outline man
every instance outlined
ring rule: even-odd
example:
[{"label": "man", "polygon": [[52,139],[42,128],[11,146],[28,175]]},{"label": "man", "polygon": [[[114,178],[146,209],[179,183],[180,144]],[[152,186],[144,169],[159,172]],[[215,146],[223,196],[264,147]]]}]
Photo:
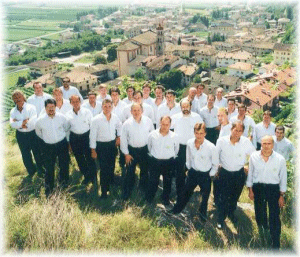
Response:
[{"label": "man", "polygon": [[200,219],[205,222],[207,219],[207,205],[211,189],[211,178],[216,174],[218,167],[218,157],[215,145],[205,139],[205,123],[196,123],[194,127],[194,132],[195,138],[190,139],[187,143],[186,158],[186,166],[188,170],[188,175],[186,183],[184,188],[183,193],[176,203],[172,211],[173,214],[179,213],[183,210],[193,193],[193,192],[198,184],[201,189],[201,194],[202,198],[200,208]]},{"label": "man", "polygon": [[82,105],[82,107],[87,108],[92,113],[93,117],[94,117],[102,112],[102,105],[96,101],[97,93],[94,91],[90,91],[88,94],[88,101],[85,101]]},{"label": "man", "polygon": [[[149,117],[154,124],[155,117],[154,116],[154,114],[153,107],[143,101],[143,93],[140,91],[135,91],[134,94],[133,98],[133,102],[142,105],[143,109],[143,115]],[[132,104],[130,104],[124,107],[126,108],[123,109],[122,118],[122,122],[125,122],[128,118],[132,116],[131,109]]]},{"label": "man", "polygon": [[229,122],[233,123],[238,120],[242,121],[244,125],[245,129],[244,130],[244,136],[249,138],[252,142],[255,147],[256,145],[255,124],[254,120],[250,117],[251,116],[246,115],[247,107],[243,104],[239,104],[238,107],[238,115],[231,118]]},{"label": "man", "polygon": [[229,120],[233,117],[237,115],[238,115],[237,107],[236,109],[235,106],[236,106],[235,99],[231,98],[229,100],[228,98],[227,104],[228,116],[228,120]]},{"label": "man", "polygon": [[143,105],[134,102],[131,106],[131,111],[132,117],[128,118],[124,123],[122,128],[121,139],[121,150],[125,156],[126,169],[126,173],[124,178],[123,195],[123,199],[126,200],[130,197],[135,181],[135,173],[136,165],[139,164],[140,170],[140,175],[139,186],[143,192],[146,192],[148,185],[148,148],[147,150],[148,137],[151,131],[154,129],[152,121],[148,117],[143,115]]},{"label": "man", "polygon": [[73,95],[78,95],[80,98],[82,103],[83,101],[83,99],[77,88],[73,86],[70,86],[70,78],[68,77],[66,77],[62,79],[63,86],[60,87],[61,90],[63,95],[63,98],[69,100],[70,96]]},{"label": "man", "polygon": [[103,112],[99,114],[92,119],[91,131],[90,136],[90,141],[91,155],[93,159],[98,159],[100,167],[100,178],[101,194],[101,198],[106,198],[109,190],[110,192],[110,186],[114,181],[114,174],[116,154],[116,146],[120,145],[121,126],[122,126],[120,119],[116,115],[112,113],[112,101],[108,99],[104,99],[102,103],[102,108]]},{"label": "man", "polygon": [[163,86],[159,85],[158,85],[154,88],[154,92],[156,97],[153,101],[152,107],[154,112],[154,118],[155,116],[154,123],[154,128],[158,128],[155,126],[158,126],[159,123],[157,123],[157,117],[158,109],[161,105],[161,104],[165,103],[164,95],[165,89]]},{"label": "man", "polygon": [[73,107],[73,109],[67,112],[66,116],[70,125],[70,131],[69,142],[77,163],[80,170],[84,176],[83,184],[85,185],[89,183],[89,182],[93,182],[95,186],[97,185],[96,168],[94,160],[91,157],[91,151],[89,147],[89,139],[92,117],[92,113],[87,109],[81,106],[80,97],[77,95],[72,95],[70,98],[70,102]]},{"label": "man", "polygon": [[194,137],[194,133],[193,131],[194,127],[197,122],[202,123],[203,121],[201,117],[197,113],[191,112],[191,103],[188,99],[183,99],[180,103],[181,108],[181,112],[172,116],[172,123],[171,127],[175,130],[174,131],[178,136],[178,140],[180,145],[179,148],[178,156],[176,160],[176,182],[177,200],[182,192],[185,183],[186,171],[185,165],[186,163],[186,147],[188,140]]},{"label": "man", "polygon": [[263,121],[258,124],[256,124],[255,129],[255,134],[256,138],[255,141],[257,145],[257,148],[255,149],[260,150],[261,148],[261,140],[264,136],[269,135],[273,136],[274,134],[275,136],[275,129],[276,125],[272,122],[271,121],[271,111],[267,110],[268,111],[264,111],[263,116]]},{"label": "man", "polygon": [[116,114],[120,120],[120,121],[122,120],[122,116],[124,108],[128,105],[121,100],[120,99],[120,92],[119,88],[115,87],[111,87],[113,88],[110,88],[109,93],[111,97],[112,102],[113,106],[112,104],[113,110],[112,108],[112,113]]},{"label": "man", "polygon": [[[272,249],[279,249],[280,247],[281,221],[280,223],[280,210],[284,205],[284,194],[287,188],[287,177],[286,162],[283,156],[273,151],[274,143],[272,136],[267,135],[262,138],[261,143],[261,151],[256,151],[251,155],[249,163],[249,172],[246,185],[249,189],[249,198],[254,201],[255,215],[256,221],[259,228],[264,230],[269,228],[272,241]],[[269,220],[267,217],[267,204],[269,209]]]},{"label": "man", "polygon": [[166,116],[173,116],[173,115],[181,112],[181,109],[179,104],[175,102],[176,96],[176,92],[173,90],[170,89],[166,91],[166,102],[161,104],[158,108],[156,120],[157,124],[159,124],[161,117]]},{"label": "man", "polygon": [[190,87],[189,91],[188,92],[188,96],[182,99],[186,99],[190,101],[192,105],[192,107],[191,111],[199,114],[200,109],[199,108],[199,103],[197,99],[195,98],[197,91],[198,90],[194,87]]},{"label": "man", "polygon": [[223,88],[219,87],[216,91],[216,96],[214,106],[218,108],[221,107],[225,107],[226,109],[227,105],[227,99],[223,97]]},{"label": "man", "polygon": [[48,94],[43,92],[43,88],[41,83],[39,82],[34,82],[33,85],[34,90],[34,94],[30,96],[27,100],[27,103],[34,105],[36,107],[37,117],[45,107],[44,103],[45,101],[45,100],[53,98]]},{"label": "man", "polygon": [[163,116],[160,121],[160,128],[155,130],[150,133],[148,140],[148,150],[150,154],[149,161],[149,181],[148,192],[146,196],[147,201],[151,203],[156,193],[158,186],[161,173],[163,177],[163,185],[162,200],[164,205],[167,206],[170,204],[170,199],[171,187],[172,175],[175,170],[175,158],[177,154],[179,149],[179,145],[178,141],[177,136],[174,132],[170,131],[171,122],[171,118],[168,116]]},{"label": "man", "polygon": [[205,105],[206,107],[207,101],[207,95],[204,93],[203,93],[205,86],[204,84],[198,84],[197,87],[197,93],[195,97],[196,101],[197,99],[199,104],[198,109],[201,110]]},{"label": "man", "polygon": [[69,178],[69,161],[70,159],[68,149],[68,145],[66,137],[68,131],[70,126],[65,115],[60,113],[56,113],[56,101],[53,99],[47,99],[45,102],[45,106],[46,114],[39,117],[36,123],[36,128],[35,126],[36,133],[44,142],[44,150],[46,159],[45,162],[46,173],[45,176],[45,193],[47,197],[51,194],[54,188],[54,171],[55,167],[56,157],[58,157],[59,163],[59,182],[63,188],[67,185]]},{"label": "man", "polygon": [[290,140],[285,137],[285,127],[281,125],[277,125],[275,129],[275,136],[273,136],[274,144],[274,151],[275,151],[282,155],[285,159],[285,160],[289,160],[292,157],[296,157],[296,153],[293,145]]},{"label": "man", "polygon": [[[37,169],[39,175],[43,174],[44,172],[42,160],[37,138],[35,131],[35,124],[37,117],[36,110],[35,106],[30,104],[26,103],[26,99],[24,93],[19,90],[15,90],[12,95],[12,99],[16,105],[10,112],[10,123],[11,127],[16,129],[16,137],[19,148],[21,152],[22,158],[24,165],[27,170],[29,177],[32,177]],[[36,167],[33,162],[32,153],[36,163]]]},{"label": "man", "polygon": [[128,86],[126,90],[127,95],[128,96],[121,101],[125,102],[127,104],[131,104],[133,100],[133,95],[135,91],[135,88],[132,86]]},{"label": "man", "polygon": [[107,99],[111,100],[111,98],[107,93],[107,85],[105,84],[100,84],[99,87],[99,95],[97,97],[97,101],[102,105],[103,100]]},{"label": "man", "polygon": [[218,109],[218,115],[217,115],[220,126],[219,138],[223,136],[226,136],[231,134],[231,129],[232,125],[228,120],[228,112],[226,108],[222,107]]},{"label": "man", "polygon": [[151,85],[147,82],[142,86],[142,90],[143,94],[142,93],[143,98],[143,102],[151,106],[152,107],[154,100],[151,96],[150,98],[151,89]]},{"label": "man", "polygon": [[231,136],[225,136],[218,139],[216,146],[219,157],[219,162],[221,166],[219,174],[220,190],[221,188],[220,197],[220,201],[218,217],[217,224],[217,229],[223,229],[224,221],[227,216],[234,222],[236,222],[236,219],[234,215],[234,212],[237,206],[237,202],[239,198],[243,188],[245,181],[246,173],[245,175],[244,166],[246,162],[246,157],[255,151],[254,147],[251,143],[249,139],[243,136],[242,135],[244,131],[244,124],[240,121],[235,121],[232,125],[231,132]]},{"label": "man", "polygon": [[211,94],[210,93],[207,97],[207,106],[203,107],[200,111],[200,115],[204,121],[206,128],[206,139],[213,143],[215,145],[219,134],[219,130],[217,128],[219,124],[218,117],[217,119],[218,108],[214,106],[215,98],[215,96]]}]

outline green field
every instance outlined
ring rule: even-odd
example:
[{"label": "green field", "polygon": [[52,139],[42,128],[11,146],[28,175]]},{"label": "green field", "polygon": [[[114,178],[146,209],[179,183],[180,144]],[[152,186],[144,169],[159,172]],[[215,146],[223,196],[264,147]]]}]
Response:
[{"label": "green field", "polygon": [[44,35],[48,33],[51,33],[51,30],[50,32],[45,30],[41,30],[23,29],[8,29],[6,32],[5,41],[12,42],[26,39]]},{"label": "green field", "polygon": [[27,77],[29,73],[29,69],[24,69],[16,72],[6,73],[4,77],[5,79],[5,89],[15,87],[17,83],[19,77]]}]

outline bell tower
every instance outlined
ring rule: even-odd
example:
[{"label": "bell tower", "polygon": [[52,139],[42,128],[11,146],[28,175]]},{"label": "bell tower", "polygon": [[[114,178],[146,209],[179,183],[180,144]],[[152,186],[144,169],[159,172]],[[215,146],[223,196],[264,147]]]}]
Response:
[{"label": "bell tower", "polygon": [[164,48],[165,42],[164,44],[165,39],[164,38],[164,29],[160,22],[158,26],[156,29],[157,34],[156,47],[156,55],[159,56],[164,55]]}]

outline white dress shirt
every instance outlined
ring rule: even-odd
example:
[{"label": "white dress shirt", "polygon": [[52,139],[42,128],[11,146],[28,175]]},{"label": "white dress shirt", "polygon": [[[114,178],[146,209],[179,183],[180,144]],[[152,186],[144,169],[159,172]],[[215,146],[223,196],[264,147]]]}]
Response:
[{"label": "white dress shirt", "polygon": [[213,128],[218,126],[219,124],[218,118],[217,116],[218,112],[218,108],[214,106],[210,111],[207,106],[204,106],[200,111],[200,115],[202,118],[205,124],[206,128]]},{"label": "white dress shirt", "polygon": [[199,106],[198,104],[199,111],[200,110],[207,105],[207,95],[204,93],[203,92],[201,96],[197,96],[196,94],[195,99],[199,100],[198,101]]},{"label": "white dress shirt", "polygon": [[[60,107],[56,106],[56,113],[61,113],[65,115],[66,115],[67,112],[73,109],[72,105],[71,105],[69,100],[65,99],[63,99],[63,103],[61,107],[59,108]],[[41,111],[40,115],[45,114],[46,114],[46,112],[45,108]]]},{"label": "white dress shirt", "polygon": [[166,101],[164,98],[161,103],[158,105],[155,103],[155,99],[154,99],[152,107],[153,109],[154,115],[155,121],[154,119],[154,124],[159,124],[159,120],[157,118],[158,112],[158,108],[163,105]]},{"label": "white dress shirt", "polygon": [[238,142],[233,145],[230,140],[230,136],[225,136],[218,139],[216,145],[217,150],[219,157],[219,162],[222,167],[228,171],[237,171],[244,167],[244,166],[246,162],[246,157],[252,153],[256,150],[249,139],[243,136],[241,136],[239,142]]},{"label": "white dress shirt", "polygon": [[80,97],[81,101],[82,102],[83,102],[83,98],[79,91],[76,87],[72,86],[69,86],[69,89],[67,90],[66,91],[62,85],[60,88],[62,90],[63,94],[63,98],[69,100],[69,98],[73,95],[78,95]]},{"label": "white dress shirt", "polygon": [[[255,127],[256,125],[254,121],[251,117],[246,115],[243,121],[242,121],[245,127],[243,135],[246,137],[249,137],[248,133],[249,134],[250,134],[252,138],[252,142],[255,147],[256,147],[256,140]],[[233,117],[230,120],[231,123],[233,123],[238,120],[238,115]],[[250,129],[251,127],[251,131],[250,133]]]},{"label": "white dress shirt", "polygon": [[260,122],[262,123],[256,124],[255,128],[256,142],[261,143],[261,139],[265,136],[268,135],[272,136],[275,135],[275,129],[276,125],[275,124],[271,122],[267,128],[265,126],[263,123],[264,122]]},{"label": "white dress shirt", "polygon": [[68,130],[69,132],[70,125],[65,115],[58,113],[57,112],[53,118],[49,117],[46,113],[43,114],[41,114],[37,120],[35,129],[37,134],[45,143],[50,144],[54,144],[59,142],[63,140],[67,135]]},{"label": "white dress shirt", "polygon": [[[191,111],[199,114],[200,112],[199,105],[199,101],[195,98],[197,97],[195,97],[192,102]],[[182,102],[184,100],[188,100],[188,97],[183,98],[180,102]]]},{"label": "white dress shirt", "polygon": [[172,119],[171,128],[174,128],[174,132],[178,135],[179,140],[179,144],[186,145],[188,140],[194,137],[194,127],[196,123],[202,123],[203,121],[199,114],[193,112],[188,116],[183,116],[182,112],[179,113],[174,115],[170,118]]},{"label": "white dress shirt", "polygon": [[43,94],[42,96],[38,96],[34,94],[30,96],[27,100],[27,103],[34,105],[36,108],[37,116],[39,116],[39,115],[44,108],[45,110],[45,100],[50,99],[52,99],[52,96],[48,94],[43,92]]},{"label": "white dress shirt", "polygon": [[[21,132],[30,132],[34,130],[35,128],[35,124],[37,117],[36,109],[34,105],[29,104],[25,102],[24,102],[22,111],[20,112],[16,105],[10,112],[10,123],[11,127],[16,129]],[[22,124],[24,120],[25,120],[28,119],[27,125],[27,128],[22,128]]]},{"label": "white dress shirt", "polygon": [[71,131],[76,134],[81,134],[85,133],[90,130],[92,117],[93,117],[91,112],[87,109],[83,107],[81,107],[77,114],[72,110],[68,111],[66,114],[67,119],[70,124],[70,131]]},{"label": "white dress shirt", "polygon": [[174,158],[177,156],[179,149],[178,135],[171,131],[169,131],[167,135],[163,136],[159,131],[159,129],[156,129],[149,134],[148,141],[148,148],[150,155],[157,159],[164,160],[171,159],[169,158]]},{"label": "white dress shirt", "polygon": [[197,171],[206,172],[210,170],[210,176],[214,176],[216,173],[218,168],[219,162],[218,153],[217,155],[216,147],[214,144],[205,139],[203,143],[201,144],[199,149],[198,150],[195,146],[195,138],[191,138],[193,139],[188,140],[187,144],[186,157],[186,167],[189,169],[193,168],[193,169]]},{"label": "white dress shirt", "polygon": [[225,136],[231,135],[231,131],[232,125],[231,123],[226,124],[228,125],[222,126],[221,127],[219,135],[219,138]]},{"label": "white dress shirt", "polygon": [[[154,122],[155,120],[153,108],[148,104],[143,102],[142,104],[143,110],[143,115],[149,117],[154,124]],[[132,103],[124,107],[122,115],[122,122],[125,122],[128,118],[132,117],[131,110]]]},{"label": "white dress shirt", "polygon": [[125,121],[122,127],[121,140],[121,144],[120,148],[123,153],[125,154],[129,154],[128,146],[134,147],[138,148],[143,147],[148,144],[148,137],[150,133],[150,132],[154,130],[154,127],[152,121],[147,117],[143,115],[140,122],[139,123],[132,117],[131,117]]},{"label": "white dress shirt", "polygon": [[97,96],[96,101],[101,104],[99,105],[102,105],[103,100],[107,99],[111,100],[111,96],[107,94],[106,94],[105,98],[101,98],[103,97],[100,95]]},{"label": "white dress shirt", "polygon": [[88,100],[86,101],[82,104],[82,107],[86,108],[90,110],[94,118],[98,113],[99,115],[102,111],[102,105],[98,102],[96,100],[95,107],[92,107],[89,102]]},{"label": "white dress shirt", "polygon": [[297,155],[296,154],[294,146],[290,140],[285,137],[282,140],[278,141],[276,137],[277,136],[273,136],[274,142],[274,151],[275,151],[280,154],[286,159],[284,160],[289,160],[289,159],[292,155],[293,157]]},{"label": "white dress shirt", "polygon": [[176,114],[181,112],[181,108],[179,104],[177,103],[176,102],[174,106],[171,110],[168,106],[167,103],[163,103],[158,107],[157,116],[157,124],[161,123],[160,122],[161,117],[166,116],[170,116],[170,117]]},{"label": "white dress shirt", "polygon": [[123,112],[124,108],[128,105],[126,103],[121,100],[119,100],[117,105],[116,106],[113,104],[112,103],[113,110],[112,108],[112,113],[116,114],[120,120],[121,122],[123,117]]},{"label": "white dress shirt", "polygon": [[231,113],[228,112],[228,120],[229,120],[233,117],[238,115],[238,110],[236,109]]},{"label": "white dress shirt", "polygon": [[111,117],[109,121],[107,120],[106,116],[102,113],[101,113],[92,118],[92,121],[90,133],[90,148],[95,149],[96,147],[96,142],[108,142],[114,140],[121,135],[121,129],[122,125],[120,119],[115,114],[111,113]]},{"label": "white dress shirt", "polygon": [[280,190],[281,192],[285,192],[287,188],[287,175],[286,162],[283,156],[274,151],[272,153],[269,157],[267,162],[263,159],[261,155],[261,151],[256,151],[250,156],[249,165],[249,170],[246,185],[248,187],[252,187],[253,183],[274,184],[279,184]]},{"label": "white dress shirt", "polygon": [[214,104],[214,106],[218,108],[223,107],[225,107],[226,109],[227,105],[227,99],[223,97],[222,96],[221,100],[218,100],[216,97]]},{"label": "white dress shirt", "polygon": [[121,100],[127,104],[131,104],[133,102],[129,100],[128,97],[125,98]]},{"label": "white dress shirt", "polygon": [[143,103],[145,103],[151,106],[152,107],[154,102],[154,98],[153,98],[149,96],[147,99],[143,98]]}]

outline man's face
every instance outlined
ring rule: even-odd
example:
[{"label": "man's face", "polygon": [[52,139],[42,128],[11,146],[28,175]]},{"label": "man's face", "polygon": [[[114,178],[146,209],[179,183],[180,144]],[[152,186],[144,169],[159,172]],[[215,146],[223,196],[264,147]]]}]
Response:
[{"label": "man's face", "polygon": [[102,98],[106,97],[107,91],[108,90],[104,87],[102,88],[100,88],[99,91]]},{"label": "man's face", "polygon": [[269,153],[273,150],[274,144],[272,138],[270,136],[262,138],[261,145],[262,150],[266,152],[270,152]]},{"label": "man's face", "polygon": [[78,97],[72,97],[71,100],[70,104],[72,105],[74,110],[79,110],[80,108],[80,103],[81,105],[80,98]]},{"label": "man's face", "polygon": [[42,96],[43,92],[42,85],[40,84],[35,84],[34,88],[34,92],[36,96]]},{"label": "man's face", "polygon": [[182,102],[181,106],[181,110],[184,115],[189,115],[191,111],[191,106],[189,102],[187,101],[183,101],[185,102]]},{"label": "man's face", "polygon": [[102,105],[102,110],[104,115],[109,115],[111,113],[112,109],[112,104],[110,103],[105,103],[103,104]]},{"label": "man's face", "polygon": [[22,94],[18,93],[14,95],[13,98],[14,103],[20,108],[21,107],[22,107],[25,102],[25,100]]},{"label": "man's face", "polygon": [[266,124],[270,124],[271,120],[271,119],[270,115],[265,115],[267,114],[263,115],[263,122]]},{"label": "man's face", "polygon": [[135,102],[139,104],[142,104],[142,97],[140,93],[138,93],[134,95],[133,100]]},{"label": "man's face", "polygon": [[133,97],[134,89],[133,88],[131,88],[127,89],[126,93],[127,91],[127,95],[130,99],[131,98]]},{"label": "man's face", "polygon": [[238,107],[238,112],[240,116],[245,116],[246,112],[246,109],[243,107],[239,108]]},{"label": "man's face", "polygon": [[228,104],[228,110],[231,112],[233,112],[235,108],[235,102],[231,101],[229,101]]},{"label": "man's face", "polygon": [[45,107],[47,115],[51,117],[53,117],[55,114],[56,106],[53,104],[47,104],[47,106]]},{"label": "man's face", "polygon": [[63,97],[62,92],[61,92],[57,90],[58,91],[53,91],[53,96],[56,101],[60,101]]},{"label": "man's face", "polygon": [[214,101],[215,101],[213,96],[209,96],[207,100],[207,104],[209,108],[212,108],[214,105]]},{"label": "man's face", "polygon": [[224,121],[226,121],[226,113],[225,115],[224,111],[219,111],[217,115],[219,122],[219,124],[223,124]]},{"label": "man's face", "polygon": [[217,95],[216,93],[218,99],[221,99],[222,97],[222,91],[217,91]]},{"label": "man's face", "polygon": [[175,101],[175,95],[168,93],[170,94],[166,94],[166,99],[168,105],[169,103],[169,105],[174,103]]},{"label": "man's face", "polygon": [[155,95],[157,99],[162,99],[163,97],[163,93],[162,89],[159,89],[159,88],[155,90]]},{"label": "man's face", "polygon": [[284,134],[285,134],[283,130],[276,129],[275,134],[278,141],[280,141],[284,138]]},{"label": "man's face", "polygon": [[243,127],[241,124],[237,124],[237,126],[231,130],[231,137],[235,139],[236,141],[240,141],[239,140],[243,133],[244,132]]},{"label": "man's face", "polygon": [[196,94],[197,90],[195,88],[191,88],[189,91],[189,97],[192,101],[193,100]]},{"label": "man's face", "polygon": [[63,86],[65,90],[68,90],[70,86],[70,80],[68,79],[63,79]]},{"label": "man's face", "polygon": [[112,91],[111,96],[113,102],[118,102],[119,100],[119,96],[118,92],[113,92]]},{"label": "man's face", "polygon": [[143,98],[146,99],[149,97],[151,90],[149,87],[144,87],[142,90],[143,94]]},{"label": "man's face", "polygon": [[89,102],[90,104],[94,104],[96,101],[96,95],[90,95],[88,96]]},{"label": "man's face", "polygon": [[170,129],[171,123],[169,118],[163,118],[160,122],[160,132],[163,133],[168,133],[169,129]]},{"label": "man's face", "polygon": [[202,95],[202,94],[204,90],[205,89],[201,86],[198,86],[197,89],[197,95]]},{"label": "man's face", "polygon": [[134,105],[131,110],[131,113],[134,119],[137,120],[141,118],[142,114],[143,110],[142,112],[142,107],[139,105]]},{"label": "man's face", "polygon": [[196,140],[203,142],[204,139],[206,135],[206,133],[204,129],[202,129],[194,131],[194,133]]}]

